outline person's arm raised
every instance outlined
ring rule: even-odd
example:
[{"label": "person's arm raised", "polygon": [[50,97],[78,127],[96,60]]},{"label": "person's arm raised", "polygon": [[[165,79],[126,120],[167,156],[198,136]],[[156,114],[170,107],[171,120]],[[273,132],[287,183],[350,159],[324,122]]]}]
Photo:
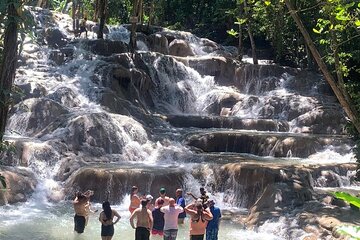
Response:
[{"label": "person's arm raised", "polygon": [[193,210],[194,203],[190,203],[192,204],[189,204],[184,208],[185,212],[191,215],[193,215],[197,213],[195,210]]},{"label": "person's arm raised", "polygon": [[191,192],[187,192],[187,196],[188,195],[192,197],[196,200],[198,198],[194,196]]},{"label": "person's arm raised", "polygon": [[207,209],[204,209],[203,213],[204,213],[205,220],[209,221],[213,219],[213,216],[209,208],[205,208]]}]

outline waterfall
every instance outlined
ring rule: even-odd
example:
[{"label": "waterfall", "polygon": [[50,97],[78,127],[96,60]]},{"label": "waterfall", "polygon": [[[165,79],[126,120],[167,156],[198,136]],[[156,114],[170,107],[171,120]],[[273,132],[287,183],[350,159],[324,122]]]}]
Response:
[{"label": "waterfall", "polygon": [[[130,240],[133,233],[128,223],[129,187],[136,184],[143,194],[157,195],[160,187],[165,187],[172,197],[178,187],[198,195],[200,187],[204,187],[222,210],[224,215],[220,234],[222,240],[232,240],[241,235],[243,239],[300,239],[308,235],[298,219],[302,211],[307,211],[311,203],[321,212],[320,202],[307,196],[309,190],[354,189],[355,158],[352,149],[354,144],[345,134],[346,119],[340,106],[328,91],[321,76],[263,62],[259,66],[233,60],[234,50],[193,34],[165,29],[155,33],[160,38],[185,41],[194,56],[177,56],[150,51],[164,47],[145,34],[137,38],[138,50],[131,55],[126,49],[130,34],[124,26],[111,27],[105,40],[74,39],[70,28],[72,19],[68,16],[34,8],[32,13],[38,25],[37,40],[26,37],[15,83],[24,93],[15,99],[7,126],[6,139],[14,145],[16,151],[7,153],[6,164],[16,164],[14,174],[22,175],[16,169],[32,172],[38,182],[32,194],[26,197],[27,202],[1,207],[4,224],[0,227],[0,238],[19,239],[24,235],[36,239],[71,239],[72,211],[71,201],[74,190],[86,190],[91,187],[96,191],[92,201],[99,202],[109,199],[122,216],[117,234]],[[251,215],[273,213],[254,230],[250,230],[237,221]],[[98,232],[97,216],[92,216],[83,238],[93,238]],[[187,239],[187,229],[181,227],[178,239]],[[53,39],[51,34],[62,37]],[[193,201],[187,195],[187,202]]]}]

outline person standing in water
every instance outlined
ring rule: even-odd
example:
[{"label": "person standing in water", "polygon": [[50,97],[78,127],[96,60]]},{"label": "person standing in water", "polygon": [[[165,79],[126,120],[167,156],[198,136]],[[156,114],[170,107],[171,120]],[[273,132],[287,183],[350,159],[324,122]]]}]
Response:
[{"label": "person standing in water", "polygon": [[[99,220],[101,223],[101,236],[102,240],[111,240],[114,234],[114,224],[116,224],[120,219],[121,218],[118,212],[112,209],[111,208],[110,204],[108,201],[104,201],[102,205],[103,211],[100,213]],[[115,216],[117,220],[113,221],[113,220]]]},{"label": "person standing in water", "polygon": [[161,207],[160,211],[164,213],[164,240],[176,240],[178,231],[178,215],[184,211],[185,210],[181,207],[176,205],[175,203],[175,199],[171,198],[169,200],[169,205],[167,206]]},{"label": "person standing in water", "polygon": [[87,19],[85,16],[80,22],[80,28],[79,37],[81,37],[81,35],[84,31],[85,32],[85,36],[87,39],[87,29],[86,27]]},{"label": "person standing in water", "polygon": [[206,227],[209,221],[213,219],[213,216],[210,211],[209,208],[203,209],[203,204],[199,202],[195,202],[185,207],[185,211],[189,214],[191,219],[190,222],[190,240],[203,240],[206,231]]},{"label": "person standing in water", "polygon": [[[148,209],[147,208],[148,201],[146,199],[142,199],[141,202],[141,208],[138,208],[133,211],[130,217],[130,223],[132,227],[132,228],[136,229],[135,232],[135,240],[149,240],[150,236],[150,231],[153,227],[153,221],[152,212]],[[137,219],[136,224],[136,228],[134,222],[135,217]]]},{"label": "person standing in water", "polygon": [[215,204],[214,200],[210,199],[211,200],[208,200],[207,204],[213,216],[213,219],[208,222],[206,229],[206,240],[218,240],[218,235],[220,220],[222,216],[221,217],[221,212],[219,208],[215,206]]},{"label": "person standing in water", "polygon": [[135,209],[139,208],[140,204],[140,199],[138,195],[137,196],[138,191],[138,187],[137,186],[133,186],[131,190],[130,199],[130,204],[129,209],[130,213],[134,213],[133,212]]},{"label": "person standing in water", "polygon": [[194,196],[191,192],[187,192],[187,196],[188,195],[192,196],[195,200],[201,199],[202,203],[202,204],[206,204],[207,200],[208,202],[209,196],[204,188],[205,187],[200,187],[200,197],[198,197]]},{"label": "person standing in water", "polygon": [[170,205],[169,204],[169,199],[171,199],[167,196],[166,195],[166,190],[163,186],[162,188],[160,188],[159,192],[160,196],[156,199],[156,202],[161,199],[164,201],[163,207],[164,206]]},{"label": "person standing in water", "polygon": [[[176,203],[177,205],[183,207],[181,208],[185,208],[186,204],[185,205],[185,200],[183,196],[183,190],[181,189],[177,189],[176,192]],[[180,213],[178,217],[178,222],[179,224],[183,224],[184,222],[185,216],[186,218],[186,213],[184,212],[182,213]]]},{"label": "person standing in water", "polygon": [[88,218],[90,211],[90,198],[94,193],[93,191],[89,190],[84,193],[80,192],[80,191],[76,193],[76,196],[74,200],[73,199],[73,204],[75,213],[74,220],[74,231],[75,231],[80,234],[84,232],[85,227],[87,223]]},{"label": "person standing in water", "polygon": [[160,210],[163,205],[164,201],[163,199],[159,199],[156,203],[156,205],[154,209],[152,211],[153,220],[154,222],[153,227],[151,233],[153,235],[158,235],[162,237],[164,234],[163,235],[164,223],[164,213],[160,211]]}]

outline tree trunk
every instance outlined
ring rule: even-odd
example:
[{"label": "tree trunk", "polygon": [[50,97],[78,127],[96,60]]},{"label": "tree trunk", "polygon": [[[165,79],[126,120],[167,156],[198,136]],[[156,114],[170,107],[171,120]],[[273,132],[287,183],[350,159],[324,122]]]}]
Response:
[{"label": "tree trunk", "polygon": [[[238,47],[238,57],[239,61],[241,61],[243,57],[243,38],[242,25],[243,24],[239,23],[239,34],[238,38],[239,36]],[[239,16],[241,17],[243,14],[244,9],[242,4],[240,4],[239,7]]]},{"label": "tree trunk", "polygon": [[154,8],[155,10],[154,4],[154,0],[152,0],[150,4],[149,13],[149,26],[152,25],[154,25]]},{"label": "tree trunk", "polygon": [[254,64],[258,64],[257,54],[256,53],[256,47],[252,32],[252,28],[251,23],[252,25],[252,20],[250,15],[248,11],[247,4],[247,0],[244,0],[244,6],[245,14],[247,17],[247,29],[251,45],[252,53],[253,62]]},{"label": "tree trunk", "polygon": [[4,40],[3,58],[0,67],[0,142],[4,141],[3,140],[3,134],[5,131],[9,107],[11,90],[15,76],[17,57],[17,33],[18,31],[17,20],[19,17],[16,9],[13,3],[8,5],[7,13],[8,11],[8,25],[5,27]]},{"label": "tree trunk", "polygon": [[133,0],[133,9],[132,14],[133,20],[131,23],[130,43],[130,49],[132,53],[134,53],[136,48],[136,34],[137,22],[133,21],[136,17],[139,22],[139,16],[141,12],[142,0]]},{"label": "tree trunk", "polygon": [[98,21],[98,18],[100,14],[99,13],[100,0],[95,0],[94,13],[93,21],[96,22]]},{"label": "tree trunk", "polygon": [[358,118],[359,115],[356,110],[352,106],[350,102],[348,102],[344,94],[341,90],[337,85],[335,80],[328,69],[312,40],[296,11],[293,7],[289,0],[284,0],[289,10],[290,14],[296,23],[304,38],[306,43],[308,46],[316,62],[324,76],[327,81],[331,87],[341,105],[349,118],[352,122],[359,133],[360,133],[360,122]]},{"label": "tree trunk", "polygon": [[97,38],[99,39],[103,39],[103,31],[105,24],[107,12],[107,0],[102,0],[98,2],[100,3],[99,10],[100,18],[99,29],[97,34]]}]

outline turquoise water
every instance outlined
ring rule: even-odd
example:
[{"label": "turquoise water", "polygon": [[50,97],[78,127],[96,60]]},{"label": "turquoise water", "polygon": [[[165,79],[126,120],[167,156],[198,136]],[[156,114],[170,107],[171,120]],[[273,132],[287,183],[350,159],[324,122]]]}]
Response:
[{"label": "turquoise water", "polygon": [[[1,219],[0,232],[0,239],[13,240],[33,239],[40,240],[84,240],[101,239],[100,234],[100,224],[98,218],[101,208],[100,204],[96,204],[92,207],[99,210],[99,212],[91,214],[88,224],[83,234],[78,234],[73,231],[73,208],[71,202],[66,201],[54,204],[52,203],[41,204],[34,201],[28,201],[30,202],[9,206],[0,207],[0,215]],[[268,233],[258,233],[242,229],[241,225],[235,223],[230,220],[222,220],[219,233],[219,240],[252,239],[283,239]],[[126,240],[130,240],[134,239],[134,229],[131,228],[129,221],[129,213],[126,209],[125,204],[113,206],[113,209],[117,210],[123,218],[115,225],[115,234],[113,239]],[[184,225],[179,227],[178,240],[185,240],[189,239],[189,222],[185,221]],[[151,237],[152,240],[157,240],[162,238],[156,237]]]}]

